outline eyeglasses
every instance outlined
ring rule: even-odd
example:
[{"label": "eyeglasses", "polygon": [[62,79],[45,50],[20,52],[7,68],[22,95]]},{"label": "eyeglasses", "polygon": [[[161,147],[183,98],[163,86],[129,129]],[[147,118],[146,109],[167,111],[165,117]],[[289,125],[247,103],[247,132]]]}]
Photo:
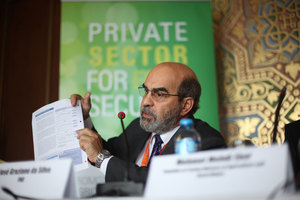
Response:
[{"label": "eyeglasses", "polygon": [[141,87],[138,87],[138,90],[141,97],[143,97],[149,93],[150,92],[151,92],[151,96],[154,101],[159,101],[163,99],[163,97],[168,96],[181,96],[179,95],[178,95],[166,93],[159,88],[154,88],[150,91],[147,87],[143,86],[139,86]]}]

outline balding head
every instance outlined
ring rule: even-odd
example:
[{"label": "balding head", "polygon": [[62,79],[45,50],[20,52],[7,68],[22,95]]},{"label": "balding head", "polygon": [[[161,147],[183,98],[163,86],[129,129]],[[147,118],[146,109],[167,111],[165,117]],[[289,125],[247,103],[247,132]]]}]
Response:
[{"label": "balding head", "polygon": [[187,66],[181,63],[171,62],[165,62],[157,65],[152,69],[148,75],[149,76],[153,75],[156,76],[167,76],[174,79],[177,83],[181,83],[183,79],[193,79],[197,80],[196,73],[195,75],[194,71]]},{"label": "balding head", "polygon": [[172,62],[165,62],[157,65],[150,71],[148,75],[146,80],[152,80],[156,82],[162,81],[167,82],[167,83],[175,88],[171,93],[176,93],[180,95],[179,100],[181,101],[183,98],[188,97],[192,97],[194,100],[194,104],[193,108],[189,114],[189,115],[193,115],[197,110],[199,108],[199,104],[201,92],[201,87],[199,83],[196,75],[193,70],[184,64],[180,63]]},{"label": "balding head", "polygon": [[140,110],[141,114],[140,124],[143,129],[149,132],[154,132],[158,134],[164,133],[178,126],[181,119],[188,117],[194,114],[198,107],[199,99],[201,90],[200,85],[194,72],[184,64],[171,62],[166,62],[157,65],[150,71],[142,87],[140,87],[143,97]]}]

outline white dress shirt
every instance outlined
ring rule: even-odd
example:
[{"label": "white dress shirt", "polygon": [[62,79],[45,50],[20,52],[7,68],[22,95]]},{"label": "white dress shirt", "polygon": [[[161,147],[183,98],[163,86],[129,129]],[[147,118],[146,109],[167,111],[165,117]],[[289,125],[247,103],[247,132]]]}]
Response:
[{"label": "white dress shirt", "polygon": [[[143,149],[140,153],[138,157],[137,156],[136,164],[139,166],[141,166],[141,164],[143,157],[144,154],[148,143],[150,139],[151,139],[149,147],[149,158],[152,152],[155,141],[155,139],[154,135],[156,135],[156,133],[152,133],[150,138],[147,141]],[[173,129],[165,133],[161,134],[160,135],[161,138],[163,142],[162,144],[162,148],[166,145],[179,128],[181,126],[178,126]]]},{"label": "white dress shirt", "polygon": [[[147,141],[142,151],[140,152],[138,158],[137,156],[136,164],[141,167],[141,163],[148,143],[151,138],[151,140],[149,146],[149,158],[150,156],[155,142],[154,135],[157,133],[152,133],[150,138]],[[162,144],[162,148],[167,144],[172,137],[180,127],[181,126],[178,126],[173,129],[165,133],[160,134],[160,136],[163,142]],[[107,157],[109,158],[104,159],[99,169],[100,169],[101,173],[103,173],[105,176],[107,167],[109,160],[114,156]],[[89,128],[92,129],[93,125],[93,124],[90,117],[88,117],[85,121],[84,119],[84,124],[85,128]]]}]

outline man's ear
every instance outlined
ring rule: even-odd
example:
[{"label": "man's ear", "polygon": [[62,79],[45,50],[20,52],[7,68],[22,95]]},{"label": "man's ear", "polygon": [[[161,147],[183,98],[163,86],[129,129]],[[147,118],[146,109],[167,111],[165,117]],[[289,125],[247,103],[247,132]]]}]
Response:
[{"label": "man's ear", "polygon": [[190,111],[193,107],[194,103],[194,99],[191,97],[186,97],[182,100],[181,104],[182,108],[181,113],[180,113],[182,117],[186,116]]}]

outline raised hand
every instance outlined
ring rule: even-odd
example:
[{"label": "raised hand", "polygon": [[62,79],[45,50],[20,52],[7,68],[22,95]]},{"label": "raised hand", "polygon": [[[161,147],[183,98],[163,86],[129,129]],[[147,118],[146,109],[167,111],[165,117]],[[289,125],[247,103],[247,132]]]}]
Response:
[{"label": "raised hand", "polygon": [[85,151],[88,157],[91,162],[95,162],[97,158],[97,156],[99,152],[103,147],[102,143],[102,139],[100,135],[94,131],[88,128],[84,128],[76,131],[78,135],[77,137],[79,141],[80,147],[83,151]]},{"label": "raised hand", "polygon": [[84,95],[84,98],[78,94],[72,94],[70,98],[72,106],[75,106],[77,101],[77,100],[81,100],[81,103],[83,115],[84,120],[88,118],[89,117],[89,113],[91,108],[91,100],[90,98],[91,94],[92,93],[88,92]]}]

